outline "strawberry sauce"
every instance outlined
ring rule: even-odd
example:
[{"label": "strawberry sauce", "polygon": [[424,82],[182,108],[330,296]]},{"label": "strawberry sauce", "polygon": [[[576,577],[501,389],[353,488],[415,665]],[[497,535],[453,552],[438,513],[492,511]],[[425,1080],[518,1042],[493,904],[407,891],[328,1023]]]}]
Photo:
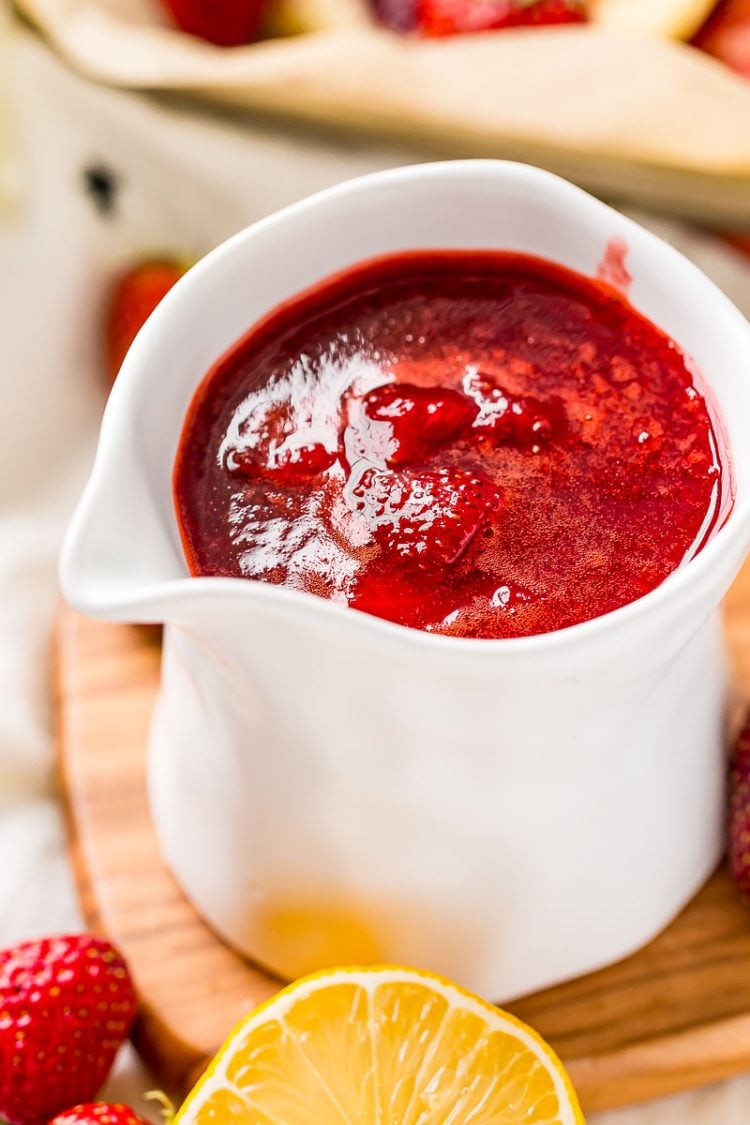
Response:
[{"label": "strawberry sauce", "polygon": [[246,577],[302,590],[405,625],[454,636],[497,638],[542,634],[604,614],[645,595],[700,549],[719,522],[725,480],[710,417],[679,348],[610,288],[538,259],[508,254],[440,251],[405,254],[364,263],[274,310],[210,370],[194,397],[183,430],[175,467],[175,503],[186,556],[192,574]]}]

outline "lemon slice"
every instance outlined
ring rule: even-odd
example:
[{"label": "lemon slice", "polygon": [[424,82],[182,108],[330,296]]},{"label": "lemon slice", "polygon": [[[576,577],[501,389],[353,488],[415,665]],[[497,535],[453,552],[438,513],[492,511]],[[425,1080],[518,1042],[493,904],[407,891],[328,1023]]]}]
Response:
[{"label": "lemon slice", "polygon": [[640,32],[673,39],[690,39],[700,28],[716,5],[716,0],[594,0],[593,15],[595,22],[619,30]]},{"label": "lemon slice", "polygon": [[174,1125],[428,1125],[583,1125],[584,1120],[574,1092],[560,1061],[538,1035],[513,1017],[437,976],[404,968],[335,969],[308,977],[290,986],[254,1011],[235,1029],[178,1114]]}]

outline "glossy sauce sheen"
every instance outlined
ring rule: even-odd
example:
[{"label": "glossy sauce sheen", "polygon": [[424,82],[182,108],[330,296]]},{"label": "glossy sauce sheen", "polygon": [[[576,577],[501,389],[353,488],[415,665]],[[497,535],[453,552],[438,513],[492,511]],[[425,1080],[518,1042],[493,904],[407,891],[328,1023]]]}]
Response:
[{"label": "glossy sauce sheen", "polygon": [[408,626],[450,635],[489,638],[524,636],[555,630],[607,613],[649,592],[703,545],[719,521],[723,476],[709,414],[678,347],[610,288],[538,259],[492,252],[419,252],[366,262],[281,307],[256,326],[210,371],[195,395],[184,426],[175,469],[175,501],[185,552],[192,574],[248,577],[309,592]]}]

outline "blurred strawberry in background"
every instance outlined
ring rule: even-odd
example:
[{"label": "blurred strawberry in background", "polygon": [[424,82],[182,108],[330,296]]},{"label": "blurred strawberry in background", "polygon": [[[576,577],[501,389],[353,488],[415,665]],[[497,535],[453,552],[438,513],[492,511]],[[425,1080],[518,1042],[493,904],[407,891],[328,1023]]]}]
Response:
[{"label": "blurred strawberry in background", "polygon": [[267,5],[265,0],[163,0],[180,30],[221,46],[236,46],[251,42],[258,37],[263,16]]},{"label": "blurred strawberry in background", "polygon": [[[750,79],[750,0],[721,0],[711,16],[693,41],[694,45],[719,59],[745,78]],[[728,236],[727,241],[742,253],[750,256],[750,233],[742,233]]]},{"label": "blurred strawberry in background", "polygon": [[750,234],[741,234],[737,235],[731,235],[727,236],[727,240],[734,248],[747,255],[750,256]]},{"label": "blurred strawberry in background", "polygon": [[[671,38],[689,39],[711,8],[709,0],[368,0],[377,22],[395,31],[418,31],[427,36],[447,36],[461,33],[594,22],[624,30],[649,31]],[[183,31],[220,46],[233,46],[250,43],[261,37],[269,8],[274,9],[276,0],[162,0],[177,25]],[[718,58],[740,73],[750,77],[750,0],[720,0],[713,13],[693,40],[694,45]]]},{"label": "blurred strawberry in background", "polygon": [[111,295],[107,311],[106,326],[106,340],[107,368],[110,380],[114,382],[124,358],[137,333],[162,299],[188,268],[186,263],[172,259],[156,259],[143,262],[127,271],[117,282]]},{"label": "blurred strawberry in background", "polygon": [[373,16],[377,22],[393,31],[406,32],[415,30],[417,25],[417,15],[416,0],[371,0]]},{"label": "blurred strawberry in background", "polygon": [[719,59],[746,78],[750,79],[750,0],[722,0],[710,18],[694,40],[696,46]]},{"label": "blurred strawberry in background", "polygon": [[728,858],[730,871],[737,887],[746,899],[750,899],[750,712],[745,718],[745,723],[736,744],[731,764],[729,784],[729,833]]},{"label": "blurred strawberry in background", "polygon": [[381,22],[396,30],[418,29],[427,36],[444,36],[468,32],[496,30],[515,27],[544,26],[586,22],[588,18],[588,6],[585,0],[412,0],[376,0],[376,13]]}]

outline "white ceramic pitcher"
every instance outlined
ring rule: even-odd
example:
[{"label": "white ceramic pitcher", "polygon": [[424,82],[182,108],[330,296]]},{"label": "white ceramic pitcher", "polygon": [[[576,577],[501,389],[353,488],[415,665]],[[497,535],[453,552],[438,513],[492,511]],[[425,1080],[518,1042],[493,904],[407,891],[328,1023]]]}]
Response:
[{"label": "white ceramic pitcher", "polygon": [[[127,357],[105,414],[95,467],[70,531],[62,561],[63,593],[82,612],[118,621],[162,621],[166,624],[163,680],[149,748],[152,811],[166,861],[199,911],[232,944],[283,976],[338,962],[398,961],[438,970],[497,1000],[598,968],[644,944],[685,904],[716,864],[722,849],[726,669],[717,608],[750,546],[750,327],[731,304],[691,263],[646,231],[557,177],[528,167],[491,160],[423,165],[372,175],[324,192],[248,228],[210,254],[174,288],[140,334]],[[726,425],[721,437],[731,452],[734,506],[724,525],[698,556],[640,601],[588,623],[534,638],[489,641],[450,638],[407,629],[299,592],[248,580],[188,577],[173,511],[171,480],[176,447],[191,395],[209,367],[259,316],[325,276],[374,255],[417,248],[500,248],[540,255],[592,276],[613,239],[626,243],[634,305],[678,341],[695,362]]]}]

